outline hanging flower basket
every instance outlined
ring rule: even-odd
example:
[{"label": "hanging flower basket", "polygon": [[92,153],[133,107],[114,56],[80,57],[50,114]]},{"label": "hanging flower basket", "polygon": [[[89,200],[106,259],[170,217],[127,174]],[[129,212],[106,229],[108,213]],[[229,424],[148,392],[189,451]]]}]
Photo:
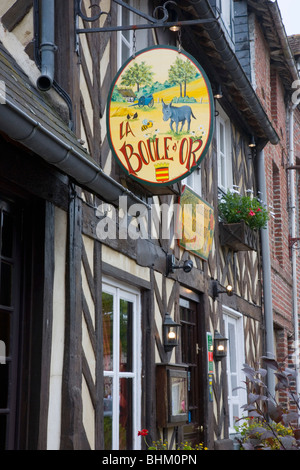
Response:
[{"label": "hanging flower basket", "polygon": [[225,223],[221,222],[219,223],[220,237],[220,241],[222,246],[226,246],[230,247],[233,251],[257,251],[257,240],[258,236],[257,231],[250,228],[244,221],[242,221],[235,223]]},{"label": "hanging flower basket", "polygon": [[248,195],[242,195],[235,189],[226,191],[228,192],[220,196],[218,205],[219,215],[221,219],[220,226],[220,237],[221,245],[227,245],[235,251],[247,251],[252,250],[257,251],[258,237],[258,230],[266,228],[269,217],[269,213],[265,204],[259,199],[252,195],[252,190],[247,190]]}]

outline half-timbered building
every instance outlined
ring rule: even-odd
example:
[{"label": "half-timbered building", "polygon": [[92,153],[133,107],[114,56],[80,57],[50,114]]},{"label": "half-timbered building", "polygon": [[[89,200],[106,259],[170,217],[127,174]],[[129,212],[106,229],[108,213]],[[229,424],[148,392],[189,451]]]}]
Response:
[{"label": "half-timbered building", "polygon": [[[248,190],[265,195],[264,147],[278,145],[280,138],[254,87],[255,8],[249,14],[248,5],[257,2],[216,0],[185,0],[180,2],[103,0],[3,0],[0,6],[0,74],[1,94],[0,117],[0,214],[1,218],[0,337],[4,360],[0,364],[0,447],[6,449],[63,449],[119,450],[142,449],[145,445],[137,431],[148,429],[147,441],[163,439],[173,449],[184,440],[194,445],[201,442],[210,449],[233,448],[234,421],[242,415],[242,407],[247,398],[241,388],[243,362],[254,363],[266,350],[266,318],[263,306],[262,272],[267,273],[260,233],[253,233],[241,241],[223,232],[218,216],[219,195],[236,186],[243,195]],[[133,55],[146,48],[158,45],[171,46],[187,52],[201,65],[209,80],[214,97],[214,133],[207,152],[200,165],[184,179],[168,186],[142,184],[123,171],[114,159],[108,132],[107,109],[111,86],[120,67]],[[174,205],[178,205],[184,187],[213,210],[214,229],[212,246],[206,257],[182,247],[174,235],[176,225]],[[179,344],[170,349],[164,344],[163,327],[170,318],[180,326]],[[219,360],[212,355],[213,343],[219,334],[228,339],[227,357]],[[128,86],[119,94],[129,107],[135,101],[135,90]],[[169,237],[163,236],[162,224],[168,216]],[[228,296],[225,291],[227,285],[233,286],[233,295]],[[180,25],[179,32],[170,31],[169,26]]]}]

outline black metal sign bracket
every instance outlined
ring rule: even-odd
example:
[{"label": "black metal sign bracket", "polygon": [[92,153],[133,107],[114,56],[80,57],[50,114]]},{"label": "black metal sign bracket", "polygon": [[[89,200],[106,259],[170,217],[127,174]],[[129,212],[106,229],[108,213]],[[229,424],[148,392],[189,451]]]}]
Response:
[{"label": "black metal sign bracket", "polygon": [[88,33],[94,33],[118,31],[147,29],[158,28],[169,28],[173,26],[181,27],[207,23],[218,21],[218,17],[206,19],[201,19],[178,21],[168,21],[170,16],[170,8],[178,8],[177,2],[172,0],[168,0],[161,6],[156,7],[153,12],[153,17],[133,7],[121,0],[112,0],[117,4],[126,9],[147,20],[149,22],[145,24],[125,25],[121,25],[119,26],[115,25],[91,28],[78,28],[79,17],[83,20],[89,22],[94,22],[100,19],[103,14],[110,18],[110,12],[104,12],[99,5],[92,5],[88,8],[98,8],[98,14],[88,17],[82,11],[82,0],[75,0],[75,16],[76,32],[77,34]]}]

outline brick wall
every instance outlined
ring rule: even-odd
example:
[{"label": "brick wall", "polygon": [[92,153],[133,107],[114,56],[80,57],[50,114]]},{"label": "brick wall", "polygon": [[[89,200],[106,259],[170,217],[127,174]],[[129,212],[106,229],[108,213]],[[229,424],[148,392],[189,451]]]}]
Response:
[{"label": "brick wall", "polygon": [[270,70],[269,49],[262,32],[257,22],[255,23],[254,34],[255,49],[254,68],[256,88],[256,93],[260,100],[262,105],[268,114],[270,114]]},{"label": "brick wall", "polygon": [[[290,196],[287,167],[289,163],[289,112],[286,107],[285,98],[286,94],[277,70],[270,63],[269,48],[264,38],[259,23],[255,23],[255,60],[254,64],[256,91],[280,139],[280,143],[276,146],[269,144],[265,147],[265,165],[268,203],[274,214],[269,223],[272,276],[273,313],[276,344],[276,352],[278,361],[286,366],[292,366],[294,341],[292,274],[292,269],[289,246],[290,220],[289,216]],[[294,151],[300,165],[300,111],[296,110],[295,114],[294,139]],[[297,275],[298,283],[300,287],[300,243],[297,255],[298,270]],[[298,172],[298,199],[297,203],[300,208],[300,172]],[[286,396],[280,395],[281,402],[286,404]],[[298,224],[298,236],[300,236],[300,223]],[[298,305],[298,315],[300,315],[300,305]],[[300,298],[300,288],[298,298]]]}]

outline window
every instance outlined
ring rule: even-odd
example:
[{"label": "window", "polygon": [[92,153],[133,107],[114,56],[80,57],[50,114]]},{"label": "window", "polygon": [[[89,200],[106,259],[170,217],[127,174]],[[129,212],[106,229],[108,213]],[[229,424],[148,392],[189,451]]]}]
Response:
[{"label": "window", "polygon": [[232,161],[231,140],[231,136],[230,121],[223,111],[218,106],[218,111],[219,113],[216,119],[216,129],[217,147],[218,169],[218,185],[221,190],[225,192],[232,187],[233,181]]},{"label": "window", "polygon": [[[135,45],[136,51],[137,51],[147,47],[148,45],[148,36],[145,32],[145,30],[136,31],[136,41],[134,45],[134,35],[132,30],[124,30],[119,32],[118,33],[118,69],[130,58],[133,53],[133,49]],[[144,19],[138,15],[134,13],[125,7],[118,5],[118,25],[132,25],[142,23],[144,22]],[[132,6],[136,9],[145,12],[145,2],[141,0],[124,0],[127,4]]]},{"label": "window", "polygon": [[233,1],[231,0],[221,0],[220,5],[221,17],[224,25],[227,32],[232,39],[233,36],[233,32],[232,23],[234,18]]},{"label": "window", "polygon": [[234,4],[233,0],[210,0],[210,3],[213,8],[217,18],[220,14],[220,23],[222,27],[231,46],[234,47]]},{"label": "window", "polygon": [[242,418],[243,414],[242,406],[247,403],[246,391],[243,389],[237,389],[237,387],[243,387],[244,375],[242,372],[243,363],[245,362],[244,343],[243,316],[237,312],[224,306],[223,309],[223,315],[225,326],[225,334],[228,339],[227,369],[228,385],[229,423],[229,431],[231,435],[235,433],[234,427],[236,420]]},{"label": "window", "polygon": [[140,418],[141,398],[140,394],[141,386],[140,378],[141,374],[140,303],[140,296],[138,291],[111,282],[103,284],[102,303],[103,327],[103,338],[104,400],[104,424],[105,450],[123,450],[138,449],[141,441],[137,439],[138,429],[140,429]]},{"label": "window", "polygon": [[[125,61],[132,55],[133,43],[133,31],[131,30],[118,32],[118,67],[120,68]],[[125,7],[118,6],[118,25],[128,25],[133,24],[133,13]],[[127,4],[129,1],[125,0]]]},{"label": "window", "polygon": [[200,196],[202,192],[201,175],[201,167],[199,167],[193,171],[190,175],[182,180],[182,186],[186,185],[196,193]]}]

